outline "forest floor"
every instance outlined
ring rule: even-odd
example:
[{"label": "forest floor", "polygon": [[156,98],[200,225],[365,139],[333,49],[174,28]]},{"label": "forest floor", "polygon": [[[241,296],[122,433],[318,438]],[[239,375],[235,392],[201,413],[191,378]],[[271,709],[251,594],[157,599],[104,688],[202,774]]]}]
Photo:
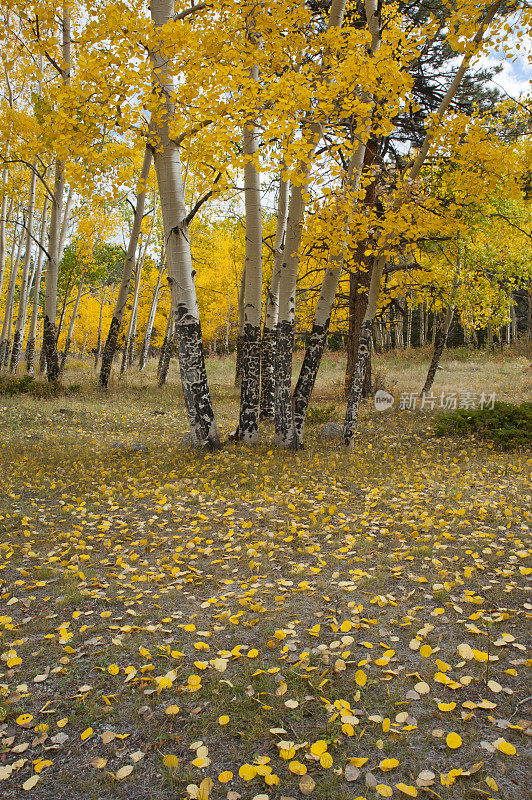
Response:
[{"label": "forest floor", "polygon": [[[192,797],[235,800],[419,798],[525,800],[532,770],[531,635],[531,452],[502,452],[472,439],[435,438],[431,428],[439,410],[377,412],[371,402],[364,406],[353,452],[319,438],[321,420],[341,417],[343,354],[327,354],[306,433],[307,448],[296,454],[276,451],[271,443],[271,426],[264,429],[264,443],[254,449],[229,443],[218,453],[199,453],[177,446],[186,424],[174,366],[169,386],[156,390],[152,369],[116,382],[105,396],[99,393],[88,367],[74,361],[65,383],[82,383],[79,393],[50,399],[0,396],[0,796],[5,800],[31,796],[39,800],[166,800]],[[446,355],[433,392],[483,393],[516,402],[531,398],[529,361],[520,353],[469,358],[457,351]],[[419,392],[428,363],[426,353],[382,358],[375,364],[383,386],[396,392]],[[237,410],[230,359],[208,363],[222,433],[234,428]]]}]

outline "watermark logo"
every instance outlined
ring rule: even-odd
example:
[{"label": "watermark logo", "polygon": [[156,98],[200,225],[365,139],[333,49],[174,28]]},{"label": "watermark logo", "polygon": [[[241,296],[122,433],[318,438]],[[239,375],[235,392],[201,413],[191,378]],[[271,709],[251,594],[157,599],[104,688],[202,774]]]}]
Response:
[{"label": "watermark logo", "polygon": [[395,399],[393,395],[383,390],[377,390],[374,397],[374,402],[376,410],[381,412],[386,410],[394,405]]},{"label": "watermark logo", "polygon": [[422,411],[431,410],[438,408],[450,411],[458,409],[465,409],[474,410],[478,408],[493,410],[496,398],[495,392],[488,394],[483,392],[480,394],[473,392],[464,391],[460,392],[443,392],[439,395],[435,395],[431,393],[402,392],[399,399],[398,410],[418,410]]}]

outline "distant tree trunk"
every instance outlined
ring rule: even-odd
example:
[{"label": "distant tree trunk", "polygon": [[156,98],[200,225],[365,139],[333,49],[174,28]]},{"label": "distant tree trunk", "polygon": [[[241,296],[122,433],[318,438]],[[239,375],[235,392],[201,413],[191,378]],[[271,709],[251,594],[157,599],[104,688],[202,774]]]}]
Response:
[{"label": "distant tree trunk", "polygon": [[102,300],[100,305],[99,322],[98,327],[97,342],[95,352],[94,365],[94,369],[96,369],[99,361],[101,349],[101,339],[103,319],[103,310],[107,291],[107,287],[105,285],[103,288],[103,295]]},{"label": "distant tree trunk", "polygon": [[[454,313],[454,300],[448,308],[444,318],[439,317],[440,321],[436,335],[433,354],[422,393],[428,394],[432,387],[437,369],[447,341],[449,331],[452,321]],[[434,325],[436,326],[437,322],[435,313]]]},{"label": "distant tree trunk", "polygon": [[136,201],[136,205],[130,237],[124,263],[121,283],[103,353],[99,381],[100,386],[106,389],[108,385],[112,364],[115,355],[119,333],[127,301],[136,254],[143,216],[146,196],[146,187],[152,161],[152,151],[148,145],[145,150],[139,181]]},{"label": "distant tree trunk", "polygon": [[173,336],[173,318],[172,309],[170,309],[168,317],[163,340],[160,350],[157,371],[157,377],[159,378],[161,374],[163,362],[164,362],[166,351],[169,345],[169,341]]},{"label": "distant tree trunk", "polygon": [[277,220],[274,247],[274,259],[271,283],[266,296],[261,351],[261,388],[260,415],[261,419],[273,419],[275,408],[275,365],[276,343],[276,329],[278,317],[279,295],[280,274],[287,220],[288,206],[289,181],[284,181],[281,176],[277,208]]},{"label": "distant tree trunk", "polygon": [[419,313],[419,346],[420,348],[424,347],[425,343],[425,306],[424,302],[421,302],[418,307]]},{"label": "distant tree trunk", "polygon": [[245,265],[242,273],[240,287],[238,295],[238,326],[236,346],[235,382],[234,383],[235,387],[240,387],[242,372],[242,347],[243,339],[244,317],[244,306],[245,280]]},{"label": "distant tree trunk", "polygon": [[[175,350],[177,334],[172,312],[170,312],[169,319],[169,324],[161,353],[160,366],[158,373],[158,386],[161,387],[166,384],[168,376],[170,363]],[[186,402],[187,410],[187,416],[189,407]],[[190,424],[192,418],[188,417],[189,422]]]},{"label": "distant tree trunk", "polygon": [[412,328],[413,314],[412,307],[410,302],[408,302],[407,307],[407,322],[406,345],[406,349],[410,350],[412,346]]},{"label": "distant tree trunk", "polygon": [[63,374],[71,343],[79,307],[80,301],[82,296],[84,283],[84,278],[82,277],[80,281],[72,315],[70,322],[60,367],[60,372],[59,377],[61,378]]},{"label": "distant tree trunk", "polygon": [[[13,236],[10,258],[10,271],[4,309],[4,317],[0,339],[0,372],[9,361],[13,315],[13,311],[16,282],[20,261],[22,246],[24,239],[24,229],[22,225],[18,237],[15,230]],[[23,217],[23,226],[24,224],[24,215]]]},{"label": "distant tree trunk", "polygon": [[527,296],[528,301],[527,318],[527,333],[526,338],[528,342],[532,342],[532,289],[529,289]]},{"label": "distant tree trunk", "polygon": [[127,333],[125,338],[125,342],[122,361],[121,365],[120,374],[124,373],[126,366],[131,366],[131,351],[134,346],[134,341],[136,330],[136,320],[139,297],[141,283],[143,263],[143,258],[139,257],[136,267],[135,274],[134,292],[130,317]]},{"label": "distant tree trunk", "polygon": [[148,318],[139,360],[139,370],[142,371],[144,369],[149,352],[151,338],[162,282],[162,276],[165,268],[164,249],[164,244],[163,246],[160,259],[160,266],[156,285]]},{"label": "distant tree trunk", "polygon": [[35,199],[36,174],[33,169],[31,174],[26,225],[26,233],[25,252],[19,296],[18,310],[10,362],[10,371],[14,374],[17,370],[21,352],[25,330],[27,313],[29,289],[29,280],[33,239],[32,235]]},{"label": "distant tree trunk", "polygon": [[9,209],[7,203],[8,198],[7,191],[8,171],[5,166],[2,171],[2,200],[0,208],[0,298],[2,295],[5,271],[5,243],[5,235],[7,224],[10,218],[13,204],[13,199],[10,200]]}]

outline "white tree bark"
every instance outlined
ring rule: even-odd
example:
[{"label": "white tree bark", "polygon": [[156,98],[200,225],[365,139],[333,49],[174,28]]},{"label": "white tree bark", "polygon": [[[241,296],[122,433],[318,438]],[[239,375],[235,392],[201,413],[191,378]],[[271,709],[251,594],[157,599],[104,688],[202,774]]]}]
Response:
[{"label": "white tree bark", "polygon": [[22,225],[18,234],[15,225],[13,233],[13,237],[10,258],[10,271],[7,289],[2,330],[0,337],[0,372],[8,364],[10,351],[16,281],[18,273],[24,239],[24,233],[25,215],[23,212],[22,221]]},{"label": "white tree bark", "polygon": [[[322,135],[322,128],[318,121],[309,119],[303,126],[303,137],[308,141],[309,151],[306,161],[299,164],[297,172],[298,176],[290,195],[285,245],[280,275],[279,304],[277,334],[275,405],[275,440],[278,445],[285,447],[297,447],[296,440],[291,395],[292,352],[293,348],[295,311],[295,295],[299,262],[299,251],[301,240],[311,162]],[[341,27],[345,13],[346,0],[332,0],[327,26],[328,30]],[[329,77],[324,68],[323,82],[327,82]]]},{"label": "white tree bark", "polygon": [[[262,284],[262,216],[260,192],[260,174],[252,160],[259,148],[260,132],[254,121],[244,127],[243,144],[244,154],[248,159],[244,166],[244,187],[246,228],[245,247],[244,317],[242,347],[242,364],[240,410],[237,437],[246,443],[253,444],[258,442],[259,429],[261,322]],[[258,82],[258,66],[253,66],[251,70],[251,79]]]},{"label": "white tree bark", "polygon": [[11,354],[10,367],[10,372],[15,373],[18,367],[24,336],[26,323],[29,289],[29,281],[31,258],[33,243],[33,225],[35,198],[36,174],[32,169],[30,183],[26,224],[26,234],[25,251],[19,295],[19,300],[18,311]]},{"label": "white tree bark", "polygon": [[275,410],[275,366],[279,301],[280,278],[287,223],[288,212],[289,180],[283,180],[281,175],[278,195],[276,231],[274,243],[274,257],[271,283],[266,295],[264,315],[264,321],[261,345],[261,386],[260,419],[273,419]]},{"label": "white tree bark", "polygon": [[13,200],[10,201],[10,207],[8,212],[8,196],[7,191],[8,171],[5,167],[2,171],[2,200],[0,208],[0,296],[1,298],[3,288],[5,269],[5,236],[7,225],[11,212]]},{"label": "white tree bark", "polygon": [[106,389],[108,385],[113,359],[116,352],[117,341],[124,314],[132,276],[133,268],[135,264],[138,243],[144,211],[146,196],[146,187],[152,162],[152,149],[147,145],[144,153],[136,199],[136,203],[131,232],[125,258],[121,283],[104,349],[99,379],[100,386]]},{"label": "white tree bark", "polygon": [[49,198],[46,194],[43,203],[39,243],[35,272],[33,280],[32,301],[32,314],[28,332],[28,336],[25,355],[26,361],[26,367],[29,374],[34,374],[34,368],[35,346],[36,339],[39,307],[40,289],[45,251],[46,231],[47,215],[49,203]]},{"label": "white tree bark", "polygon": [[160,258],[160,266],[151,306],[147,322],[145,334],[139,360],[139,370],[142,371],[144,369],[149,352],[150,343],[162,284],[162,278],[166,265],[165,259],[164,244],[163,245]]},{"label": "white tree bark", "polygon": [[[165,235],[169,282],[175,319],[183,392],[189,421],[194,420],[190,431],[200,446],[219,448],[220,442],[208,386],[200,322],[195,287],[195,272],[192,262],[179,148],[178,144],[169,137],[169,125],[174,109],[171,97],[174,87],[174,82],[162,43],[152,54],[154,88],[160,99],[160,105],[152,120],[151,134],[156,143],[154,160],[159,190]],[[150,8],[152,21],[159,32],[173,17],[175,9],[174,0],[151,0]]]},{"label": "white tree bark", "polygon": [[[57,287],[59,264],[61,253],[61,216],[63,207],[65,184],[65,166],[63,161],[57,157],[55,164],[55,174],[49,231],[48,255],[44,310],[43,348],[45,352],[47,376],[50,382],[58,381],[59,376],[59,363],[56,340]],[[62,54],[64,65],[62,69],[62,78],[64,86],[70,83],[71,56],[71,24],[68,5],[63,5],[61,25],[62,29]]]},{"label": "white tree bark", "polygon": [[70,321],[62,357],[60,367],[60,377],[62,377],[69,351],[77,318],[80,301],[83,293],[84,283],[84,277],[83,275],[80,281],[72,315]]}]

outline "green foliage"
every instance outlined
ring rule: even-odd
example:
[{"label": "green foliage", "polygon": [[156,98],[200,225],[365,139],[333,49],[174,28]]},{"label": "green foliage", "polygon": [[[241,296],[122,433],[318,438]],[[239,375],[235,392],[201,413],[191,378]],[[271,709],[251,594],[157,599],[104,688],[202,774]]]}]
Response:
[{"label": "green foliage", "polygon": [[308,408],[306,422],[311,425],[317,425],[322,424],[332,419],[336,410],[335,404],[324,407],[320,406],[311,406]]},{"label": "green foliage", "polygon": [[459,436],[474,434],[493,442],[501,449],[508,450],[532,446],[532,402],[526,402],[520,405],[513,405],[508,403],[496,402],[493,409],[460,409],[440,416],[434,427],[435,433],[440,436],[454,435]]},{"label": "green foliage", "polygon": [[65,387],[59,383],[37,382],[33,376],[27,375],[19,378],[15,377],[8,377],[0,378],[0,396],[12,397],[21,394],[28,394],[34,397],[41,398],[45,398],[56,397],[62,395],[68,395],[77,394],[80,389],[80,385],[72,385]]}]

